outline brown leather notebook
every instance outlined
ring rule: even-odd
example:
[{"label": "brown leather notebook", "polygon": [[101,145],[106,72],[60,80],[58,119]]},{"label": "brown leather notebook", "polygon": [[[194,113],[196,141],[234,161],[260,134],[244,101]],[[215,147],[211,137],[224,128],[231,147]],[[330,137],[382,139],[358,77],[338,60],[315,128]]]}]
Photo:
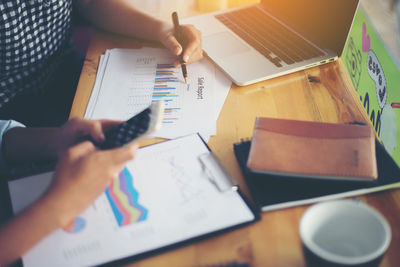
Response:
[{"label": "brown leather notebook", "polygon": [[347,180],[375,180],[377,176],[377,165],[375,155],[375,137],[372,127],[365,125],[337,124],[267,118],[257,118],[251,145],[247,166],[251,171],[262,173],[315,178],[321,178]]}]

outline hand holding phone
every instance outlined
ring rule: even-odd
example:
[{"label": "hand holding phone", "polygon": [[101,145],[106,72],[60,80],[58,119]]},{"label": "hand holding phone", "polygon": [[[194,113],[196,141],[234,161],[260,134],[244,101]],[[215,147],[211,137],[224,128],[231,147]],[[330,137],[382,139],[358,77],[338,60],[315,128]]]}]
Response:
[{"label": "hand holding phone", "polygon": [[110,149],[122,146],[131,142],[140,140],[142,138],[156,131],[161,127],[164,108],[164,104],[163,101],[152,102],[152,103],[149,107],[144,110],[123,123],[105,133],[105,142],[95,145],[102,149]]}]

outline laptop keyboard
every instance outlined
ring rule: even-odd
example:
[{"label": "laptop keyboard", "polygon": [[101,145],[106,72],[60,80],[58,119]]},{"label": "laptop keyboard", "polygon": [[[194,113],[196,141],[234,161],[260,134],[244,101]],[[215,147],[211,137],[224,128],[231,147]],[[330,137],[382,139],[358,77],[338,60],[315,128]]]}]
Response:
[{"label": "laptop keyboard", "polygon": [[259,52],[263,55],[270,61],[278,67],[282,67],[282,61],[288,65],[292,64],[316,57],[324,55],[323,52],[313,46],[297,34],[280,23],[267,13],[256,6],[246,8],[237,10],[216,15],[215,17]]}]

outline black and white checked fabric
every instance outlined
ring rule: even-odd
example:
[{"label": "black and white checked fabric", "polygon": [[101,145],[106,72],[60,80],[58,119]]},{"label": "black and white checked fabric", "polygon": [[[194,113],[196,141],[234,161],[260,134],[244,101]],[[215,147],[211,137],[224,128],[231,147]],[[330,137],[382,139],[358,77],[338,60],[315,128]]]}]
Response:
[{"label": "black and white checked fabric", "polygon": [[42,89],[53,72],[61,62],[63,57],[68,53],[70,33],[71,33],[72,0],[0,0],[0,108],[17,95],[23,92],[35,92]]}]

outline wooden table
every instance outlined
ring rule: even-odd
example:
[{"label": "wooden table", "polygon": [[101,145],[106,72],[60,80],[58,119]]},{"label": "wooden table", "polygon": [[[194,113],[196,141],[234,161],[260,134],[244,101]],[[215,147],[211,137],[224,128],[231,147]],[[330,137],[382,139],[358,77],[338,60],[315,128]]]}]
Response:
[{"label": "wooden table", "polygon": [[[238,181],[244,192],[248,192],[233,152],[233,143],[238,142],[243,138],[251,137],[255,118],[259,116],[327,122],[369,121],[360,103],[341,61],[328,64],[245,87],[232,86],[217,122],[217,135],[210,138],[209,145],[229,171]],[[240,229],[136,262],[131,265],[143,267],[152,266],[171,266],[205,266],[211,264],[230,262],[234,260],[248,262],[253,266],[304,266],[298,230],[300,217],[308,206],[301,206],[287,209],[263,213],[261,221]],[[84,65],[70,117],[83,117],[90,94],[94,84],[99,57],[106,49],[118,47],[137,48],[141,45],[138,41],[98,31],[94,35]],[[376,208],[388,219],[393,232],[392,241],[381,266],[400,266],[400,197],[400,189],[358,197],[363,201]],[[321,82],[310,82],[309,76],[312,76]]]},{"label": "wooden table", "polygon": [[[233,143],[252,136],[255,117],[260,116],[327,122],[369,121],[341,61],[339,61],[245,87],[232,86],[217,122],[217,135],[212,137],[208,144],[233,176],[237,179],[243,191],[249,194],[233,152]],[[253,266],[305,266],[301,248],[298,227],[301,216],[308,206],[297,207],[263,213],[260,221],[249,226],[138,261],[128,265],[140,267],[177,266],[205,266],[236,261],[249,263]],[[84,65],[71,113],[71,117],[83,117],[95,79],[99,56],[107,49],[119,47],[130,48],[137,48],[142,45],[139,41],[103,32],[95,31]],[[391,244],[380,266],[400,266],[400,189],[383,192],[358,197],[364,202],[380,211],[388,220],[392,230],[392,239]],[[317,82],[310,82],[309,76],[314,77]]]}]

